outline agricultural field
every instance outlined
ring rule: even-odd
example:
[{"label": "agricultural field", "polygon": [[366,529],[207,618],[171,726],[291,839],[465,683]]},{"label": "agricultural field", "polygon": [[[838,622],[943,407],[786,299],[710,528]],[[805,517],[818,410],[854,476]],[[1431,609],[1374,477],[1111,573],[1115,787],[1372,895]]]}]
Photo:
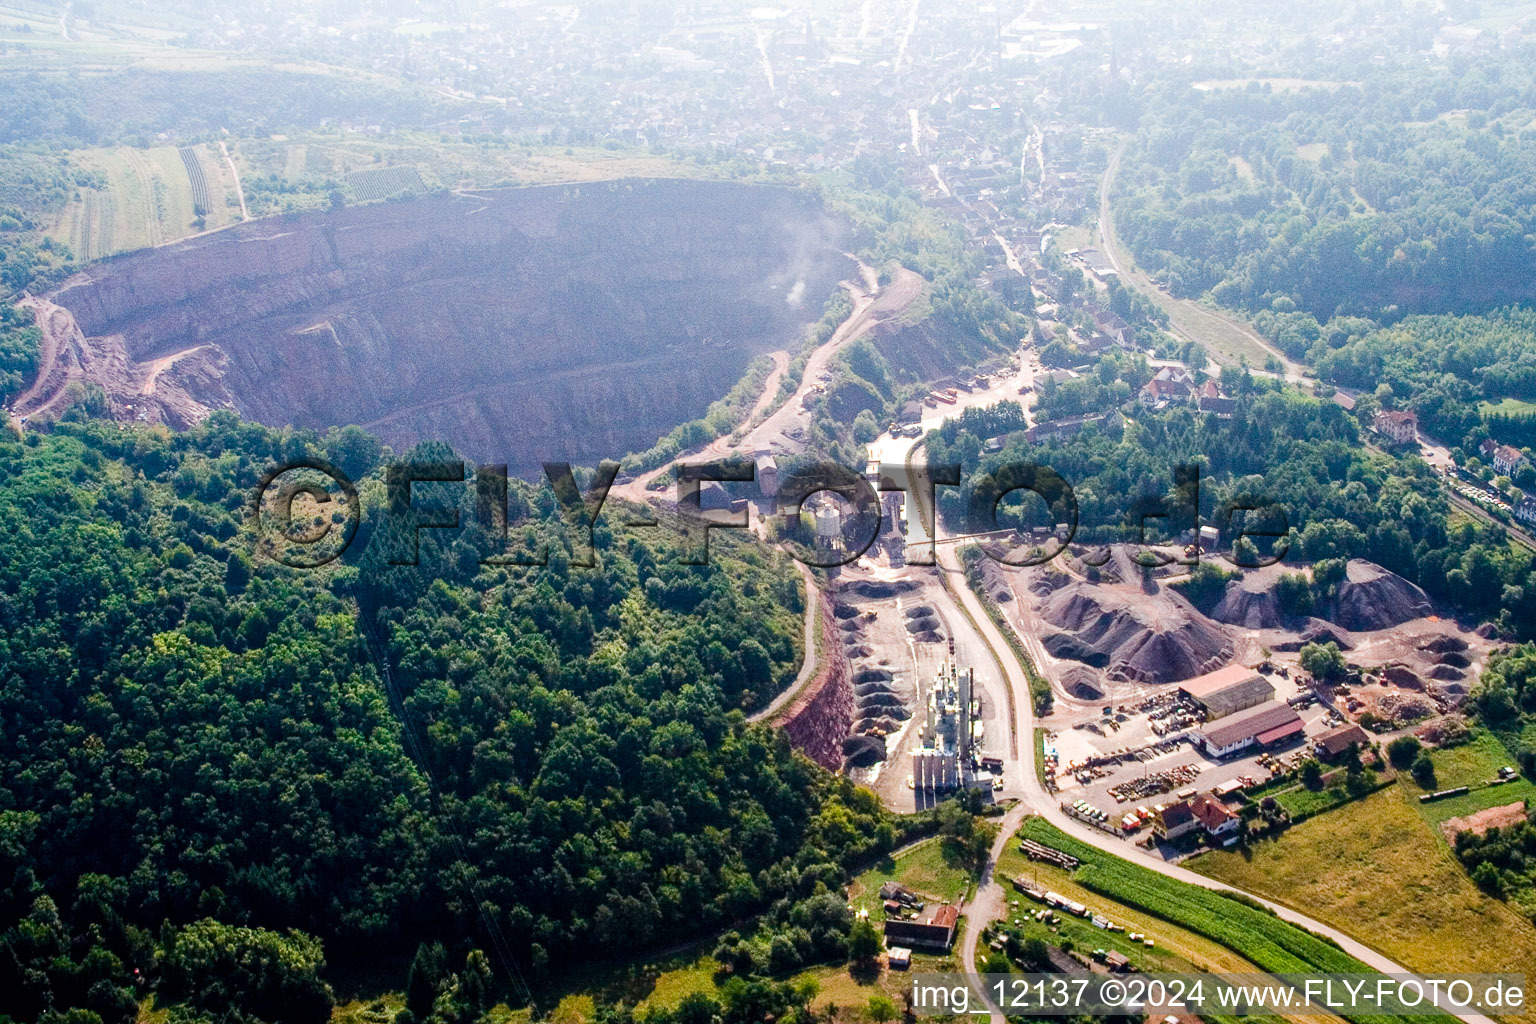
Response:
[{"label": "agricultural field", "polygon": [[884,921],[883,903],[879,897],[879,890],[884,883],[893,880],[924,896],[944,902],[951,902],[967,894],[971,884],[970,876],[943,838],[936,837],[922,842],[892,858],[887,858],[855,879],[850,886],[850,903],[855,909],[867,911],[871,920],[877,923]]},{"label": "agricultural field", "polygon": [[384,198],[408,186],[427,191],[445,188],[480,188],[652,176],[701,176],[711,173],[709,167],[650,154],[600,148],[547,147],[470,141],[465,138],[421,132],[403,132],[385,137],[336,131],[230,143],[231,152],[244,180],[254,215],[321,206],[330,190],[346,182],[359,200]]},{"label": "agricultural field", "polygon": [[[1138,965],[1154,966],[1158,956],[1181,960],[1207,970],[1241,973],[1259,970],[1254,962],[1201,934],[1087,887],[1062,868],[1028,859],[1018,850],[1016,841],[1011,841],[998,863],[996,879],[1012,891],[1012,878],[1022,876],[1043,887],[1084,903],[1131,931],[1141,932],[1153,938],[1156,944],[1152,951],[1121,948]],[[1033,838],[1042,843],[1079,855],[1076,848],[1069,849],[1062,841],[1088,851],[1093,849],[1076,843],[1039,819],[1029,819],[1015,838]],[[1110,933],[1092,929],[1100,938],[1093,948],[1104,944]],[[1032,905],[1027,898],[1021,897],[1021,909]],[[1097,858],[1107,856],[1096,852]]]},{"label": "agricultural field", "polygon": [[1346,808],[1315,817],[1245,851],[1208,853],[1186,863],[1204,875],[1287,904],[1349,933],[1410,968],[1428,971],[1496,971],[1536,961],[1536,927],[1514,910],[1477,890],[1427,818],[1418,812],[1418,802],[1407,783],[1378,792]]},{"label": "agricultural field", "polygon": [[77,189],[78,197],[67,203],[49,235],[68,245],[80,260],[96,259],[111,253],[158,245],[240,220],[227,169],[215,147],[199,145],[187,147],[166,146],[142,149],[127,146],[77,151],[71,159],[78,168],[97,174],[102,187]]},{"label": "agricultural field", "polygon": [[[1079,858],[1083,862],[1071,878],[1094,895],[1082,901],[1092,906],[1109,899],[1187,929],[1240,955],[1262,970],[1273,973],[1370,973],[1369,968],[1330,942],[1285,921],[1260,908],[1194,885],[1179,882],[1105,853],[1065,835],[1043,820],[1037,818],[1026,821],[1020,834]],[[1351,1015],[1348,1019],[1364,1024],[1399,1020],[1390,1015]],[[1161,923],[1147,932],[1155,938],[1168,926]]]},{"label": "agricultural field", "polygon": [[411,165],[392,165],[381,167],[365,168],[347,173],[347,183],[356,201],[365,202],[386,199],[403,194],[418,195],[426,190],[419,172]]}]

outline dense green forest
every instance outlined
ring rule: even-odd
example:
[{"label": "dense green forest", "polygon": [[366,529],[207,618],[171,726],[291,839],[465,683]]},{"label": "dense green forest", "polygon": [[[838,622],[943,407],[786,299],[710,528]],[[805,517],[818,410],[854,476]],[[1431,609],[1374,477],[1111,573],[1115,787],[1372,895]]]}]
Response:
[{"label": "dense green forest", "polygon": [[[492,538],[482,530],[422,531],[421,566],[388,566],[366,524],[343,564],[308,572],[254,560],[244,504],[261,472],[283,459],[313,454],[365,472],[379,451],[360,431],[278,432],[218,414],[184,435],[87,420],[0,443],[0,729],[6,737],[0,820],[0,1013],[16,1020],[124,1021],[147,990],[223,1020],[320,1020],[328,1003],[320,962],[413,950],[424,937],[448,944],[459,983],[471,973],[465,944],[484,948],[501,986],[518,977],[542,978],[560,956],[608,956],[727,926],[778,902],[794,958],[817,959],[828,943],[789,909],[840,884],[851,861],[893,844],[899,832],[870,795],[831,779],[740,713],[794,675],[803,596],[785,556],[716,537],[710,566],[675,566],[668,542],[597,526],[598,567],[574,568],[549,488],[512,483],[512,512],[525,534],[552,545],[548,568],[481,567]],[[460,501],[473,522],[469,485],[417,485],[416,505]],[[383,486],[374,475],[363,481],[365,524],[377,513]],[[308,1010],[271,1016],[273,1000]],[[413,456],[442,458],[439,445]]]},{"label": "dense green forest", "polygon": [[1154,88],[1116,184],[1116,227],[1140,261],[1181,297],[1210,292],[1219,302],[1248,309],[1300,309],[1324,322],[1337,314],[1393,317],[1411,312],[1473,312],[1532,296],[1530,236],[1536,228],[1536,129],[1529,125],[1536,106],[1536,64],[1527,48],[1435,65],[1353,69],[1359,80],[1287,94],[1262,87],[1200,90],[1173,80]]},{"label": "dense green forest", "polygon": [[[1071,439],[1030,444],[1006,409],[969,411],[927,435],[930,464],[959,462],[965,470],[965,486],[940,490],[939,510],[955,533],[992,529],[990,522],[971,519],[977,497],[996,493],[999,468],[1013,463],[1032,462],[1051,468],[1072,486],[1079,511],[1078,541],[1136,540],[1138,535],[1133,512],[1142,497],[1171,495],[1176,464],[1200,463],[1200,511],[1204,520],[1224,527],[1223,506],[1276,503],[1286,512],[1288,558],[1297,561],[1360,557],[1372,560],[1418,583],[1433,595],[1473,616],[1492,618],[1519,635],[1536,636],[1536,586],[1532,586],[1533,555],[1510,545],[1500,528],[1448,521],[1448,506],[1434,470],[1417,457],[1400,460],[1363,449],[1358,421],[1332,402],[1299,394],[1230,368],[1222,374],[1223,387],[1239,398],[1234,415],[1226,420],[1179,405],[1157,413],[1133,407],[1123,424],[1090,425]],[[1054,507],[1047,518],[1042,499],[1004,505],[999,519],[1012,522],[1034,510],[1039,525],[1064,521],[1065,506]],[[982,454],[983,439],[1012,430],[1000,452]]]},{"label": "dense green forest", "polygon": [[1522,402],[1536,400],[1536,348],[1531,345],[1536,317],[1529,309],[1510,307],[1479,316],[1410,316],[1386,328],[1367,324],[1330,324],[1322,341],[1313,347],[1312,358],[1322,379],[1346,386],[1379,393],[1399,407],[1417,412],[1423,430],[1474,455],[1477,443],[1491,434],[1502,443],[1528,445],[1536,441],[1536,422],[1522,414],[1491,414],[1481,405],[1511,397]]}]

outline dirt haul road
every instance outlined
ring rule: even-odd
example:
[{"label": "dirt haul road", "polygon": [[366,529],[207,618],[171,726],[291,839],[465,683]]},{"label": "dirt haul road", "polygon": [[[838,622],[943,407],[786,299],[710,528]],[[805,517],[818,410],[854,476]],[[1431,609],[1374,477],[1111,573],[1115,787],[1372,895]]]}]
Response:
[{"label": "dirt haul road", "polygon": [[58,357],[63,347],[60,334],[68,317],[61,307],[40,296],[27,295],[15,305],[31,310],[41,335],[38,370],[34,382],[13,401],[12,410],[18,416],[30,416],[49,409],[62,394],[68,381],[66,373],[55,379],[55,369],[64,369],[58,366]]},{"label": "dirt haul road", "polygon": [[[854,302],[853,310],[829,339],[809,355],[798,388],[775,409],[733,443],[731,434],[722,435],[702,448],[672,461],[697,461],[704,458],[723,457],[732,452],[751,452],[779,447],[794,448],[788,432],[804,424],[806,417],[804,404],[833,356],[853,341],[868,334],[878,324],[902,314],[920,294],[926,280],[920,274],[901,268],[891,283],[871,293],[850,282],[843,282]],[[649,491],[648,486],[671,469],[671,462],[614,485],[609,495],[640,503],[661,497],[667,492]],[[776,369],[769,376],[747,422],[751,423],[773,406],[790,361],[788,352],[774,352]],[[860,274],[865,284],[877,284],[875,272],[860,262]]]}]

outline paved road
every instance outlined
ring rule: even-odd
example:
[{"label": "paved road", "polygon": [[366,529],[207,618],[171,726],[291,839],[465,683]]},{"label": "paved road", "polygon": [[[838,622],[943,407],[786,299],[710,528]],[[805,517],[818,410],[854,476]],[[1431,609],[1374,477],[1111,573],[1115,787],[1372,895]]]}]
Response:
[{"label": "paved road", "polygon": [[[1373,969],[1385,973],[1408,974],[1412,971],[1345,933],[1283,905],[1212,880],[1164,860],[1144,850],[1086,826],[1062,812],[1055,796],[1046,792],[1034,769],[1033,716],[1027,678],[1008,644],[965,581],[956,546],[940,544],[937,561],[946,571],[957,575],[958,584],[945,596],[967,610],[970,616],[955,616],[951,621],[970,621],[1003,664],[1008,684],[1014,688],[1018,735],[1028,741],[1019,743],[1022,753],[1007,780],[1008,788],[1019,785],[1025,795],[1022,804],[1009,815],[1021,818],[1032,809],[1059,829],[1092,846],[1141,865],[1173,879],[1218,891],[1236,892],[1261,902],[1283,919],[1337,942],[1341,948]],[[991,918],[979,888],[977,908],[968,915],[968,933],[977,933]],[[969,934],[962,957],[969,972],[974,970],[974,942]],[[1479,1014],[1456,1015],[1469,1024],[1492,1024],[1488,1018]],[[1002,1024],[1001,1015],[993,1013],[996,1024]],[[989,904],[997,898],[988,894]],[[1002,852],[999,845],[992,854]]]},{"label": "paved road", "polygon": [[817,632],[820,620],[819,609],[819,591],[814,576],[805,565],[797,562],[806,590],[806,601],[804,617],[804,658],[794,683],[778,695],[770,704],[748,716],[750,721],[772,720],[795,700],[817,673],[819,662],[817,654]]},{"label": "paved road", "polygon": [[[1008,643],[966,581],[957,545],[940,540],[936,547],[936,561],[953,584],[940,590],[939,600],[949,605],[947,620],[959,628],[973,629],[1002,666],[1006,685],[1013,691],[1012,707],[1020,754],[1005,769],[1005,793],[1022,793],[1022,801],[1003,818],[1003,830],[990,853],[986,872],[967,916],[967,933],[962,941],[961,958],[965,971],[976,974],[976,950],[982,928],[997,918],[1004,903],[1002,889],[991,878],[997,860],[1020,821],[1030,813],[1038,814],[1062,831],[1094,847],[1174,879],[1213,890],[1238,893],[1263,904],[1285,920],[1335,941],[1343,950],[1371,968],[1384,973],[1410,974],[1407,968],[1343,932],[1284,905],[1207,878],[1083,824],[1063,813],[1054,794],[1047,793],[1035,770],[1034,715],[1027,677]],[[991,1012],[993,1024],[1004,1024],[1004,1016],[984,991],[980,995]],[[1469,1024],[1493,1024],[1482,1014],[1459,1014]]]}]

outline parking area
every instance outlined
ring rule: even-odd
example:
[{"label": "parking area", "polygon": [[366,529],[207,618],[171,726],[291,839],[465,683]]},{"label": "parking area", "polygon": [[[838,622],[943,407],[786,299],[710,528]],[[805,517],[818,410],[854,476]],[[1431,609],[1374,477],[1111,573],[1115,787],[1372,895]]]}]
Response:
[{"label": "parking area", "polygon": [[1304,724],[1306,734],[1275,750],[1251,749],[1240,756],[1217,760],[1208,757],[1189,739],[1201,723],[1170,691],[1161,692],[1130,706],[1114,705],[1096,721],[1084,721],[1050,737],[1048,747],[1056,750],[1058,795],[1066,806],[1085,801],[1085,817],[1099,817],[1109,824],[1119,824],[1135,812],[1237,782],[1247,786],[1267,781],[1274,774],[1294,767],[1310,755],[1310,738],[1343,721],[1339,714],[1309,698],[1310,690],[1301,693],[1292,678],[1270,674],[1278,698],[1292,703]]}]

